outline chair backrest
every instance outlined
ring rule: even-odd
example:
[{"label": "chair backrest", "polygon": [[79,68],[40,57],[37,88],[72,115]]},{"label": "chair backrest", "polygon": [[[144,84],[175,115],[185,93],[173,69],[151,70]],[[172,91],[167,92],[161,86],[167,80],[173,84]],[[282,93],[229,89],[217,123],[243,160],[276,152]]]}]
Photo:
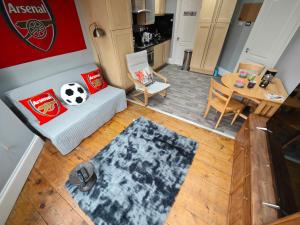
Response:
[{"label": "chair backrest", "polygon": [[260,75],[263,71],[265,68],[265,66],[263,65],[258,64],[246,63],[239,63],[239,65],[237,71],[238,73],[241,70],[250,70],[255,71],[257,75]]},{"label": "chair backrest", "polygon": [[225,86],[219,83],[213,79],[211,79],[210,85],[209,96],[209,100],[211,100],[213,98],[217,98],[224,102],[224,107],[225,109],[230,100],[233,93],[234,92]]},{"label": "chair backrest", "polygon": [[[137,72],[147,68],[151,71],[152,71],[151,68],[148,63],[147,52],[146,50],[142,51],[129,54],[126,55],[127,66],[128,70],[128,75],[131,80],[134,81],[136,80],[135,72]],[[138,86],[140,85],[136,82],[134,82],[134,83],[137,89],[137,85]]]},{"label": "chair backrest", "polygon": [[129,54],[126,55],[128,71],[132,74],[133,74],[138,71],[142,70],[149,67],[147,56],[147,52],[146,50],[138,52]]}]

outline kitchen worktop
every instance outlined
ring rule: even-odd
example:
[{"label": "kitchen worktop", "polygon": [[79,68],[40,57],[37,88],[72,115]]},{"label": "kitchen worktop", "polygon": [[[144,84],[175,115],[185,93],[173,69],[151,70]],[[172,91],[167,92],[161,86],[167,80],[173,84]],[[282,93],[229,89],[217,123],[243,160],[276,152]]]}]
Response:
[{"label": "kitchen worktop", "polygon": [[166,41],[171,40],[171,38],[160,38],[162,39],[151,42],[148,44],[142,45],[144,46],[139,46],[135,45],[134,47],[134,51],[137,52],[145,50],[150,47],[152,47],[156,45],[160,44]]}]

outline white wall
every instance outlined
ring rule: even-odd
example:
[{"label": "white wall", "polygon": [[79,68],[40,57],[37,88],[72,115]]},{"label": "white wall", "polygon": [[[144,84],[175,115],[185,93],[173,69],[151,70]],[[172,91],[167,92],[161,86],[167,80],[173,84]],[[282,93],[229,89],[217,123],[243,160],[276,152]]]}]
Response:
[{"label": "white wall", "polygon": [[0,70],[0,98],[3,98],[3,94],[7,91],[31,82],[54,74],[65,70],[89,63],[94,62],[92,49],[90,43],[88,39],[88,30],[84,25],[83,16],[80,12],[78,0],[75,1],[81,25],[87,49],[80,51],[75,52],[43,59],[6,68]]},{"label": "white wall", "polygon": [[279,71],[277,76],[282,80],[284,85],[288,92],[289,93],[291,93],[295,87],[299,84],[300,80],[300,64],[299,66],[300,58],[300,31],[299,27],[297,31],[294,35],[292,39],[277,63],[276,67]]},{"label": "white wall", "polygon": [[173,46],[175,38],[174,36],[176,21],[176,14],[177,4],[177,0],[166,0],[166,13],[170,13],[174,14],[173,21],[174,19],[173,24],[172,33],[171,46],[170,53],[170,57],[172,57],[173,51]]},{"label": "white wall", "polygon": [[222,53],[221,53],[219,61],[218,66],[228,71],[233,72],[233,71],[241,53],[245,44],[247,40],[254,23],[251,24],[251,26],[246,26],[238,20],[242,7],[244,3],[250,3],[263,2],[263,0],[238,0],[236,6],[227,35],[223,46]]}]

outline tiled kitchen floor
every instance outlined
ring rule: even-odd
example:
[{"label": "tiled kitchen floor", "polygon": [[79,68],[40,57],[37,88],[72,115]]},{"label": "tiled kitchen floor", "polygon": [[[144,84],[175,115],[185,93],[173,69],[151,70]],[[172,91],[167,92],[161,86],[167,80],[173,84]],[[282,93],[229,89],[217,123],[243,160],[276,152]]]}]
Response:
[{"label": "tiled kitchen floor", "polygon": [[[203,116],[207,103],[210,80],[212,76],[185,71],[180,70],[177,65],[168,65],[158,72],[166,77],[171,85],[168,91],[168,96],[164,98],[158,95],[150,98],[149,103],[150,107],[185,119],[205,127],[213,129],[220,114],[213,109],[211,109],[206,119]],[[238,118],[234,125],[229,125],[234,115],[225,116],[216,130],[221,133],[225,134],[228,136],[234,137],[237,131],[238,131],[244,120],[242,118]],[[128,97],[130,99],[131,92]]]}]

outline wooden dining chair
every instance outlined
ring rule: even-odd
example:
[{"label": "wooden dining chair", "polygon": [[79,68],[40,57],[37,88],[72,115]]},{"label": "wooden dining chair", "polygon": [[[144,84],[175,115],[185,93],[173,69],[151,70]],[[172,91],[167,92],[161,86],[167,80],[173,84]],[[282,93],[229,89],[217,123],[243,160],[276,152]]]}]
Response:
[{"label": "wooden dining chair", "polygon": [[242,116],[244,119],[244,117],[241,113],[245,106],[245,105],[240,102],[236,100],[231,98],[233,94],[233,91],[212,79],[211,79],[207,106],[204,114],[204,118],[206,118],[208,114],[211,107],[221,113],[221,114],[215,126],[215,128],[217,128],[223,117],[226,113],[234,113],[234,116],[232,120],[231,125],[235,122],[238,116]]},{"label": "wooden dining chair", "polygon": [[239,63],[239,64],[238,68],[236,72],[239,72],[241,70],[247,70],[256,72],[256,76],[257,75],[263,74],[262,73],[265,68],[265,66],[260,64],[244,63]]},{"label": "wooden dining chair", "polygon": [[[166,78],[162,75],[156,72],[150,67],[148,63],[147,54],[146,50],[126,55],[128,71],[129,71],[128,76],[130,80],[134,83],[137,93],[133,95],[133,99],[147,107],[148,103],[148,99],[153,96],[157,94],[161,95],[162,97],[166,97],[167,93],[167,89],[171,86],[167,82],[167,78]],[[162,82],[155,80],[149,84],[145,84],[140,81],[142,80],[137,79],[137,78],[136,74],[144,70],[145,72],[145,70],[149,72],[153,77],[155,76],[159,79],[163,81],[164,82]],[[140,95],[144,95],[144,101],[141,101],[139,98]]]}]

